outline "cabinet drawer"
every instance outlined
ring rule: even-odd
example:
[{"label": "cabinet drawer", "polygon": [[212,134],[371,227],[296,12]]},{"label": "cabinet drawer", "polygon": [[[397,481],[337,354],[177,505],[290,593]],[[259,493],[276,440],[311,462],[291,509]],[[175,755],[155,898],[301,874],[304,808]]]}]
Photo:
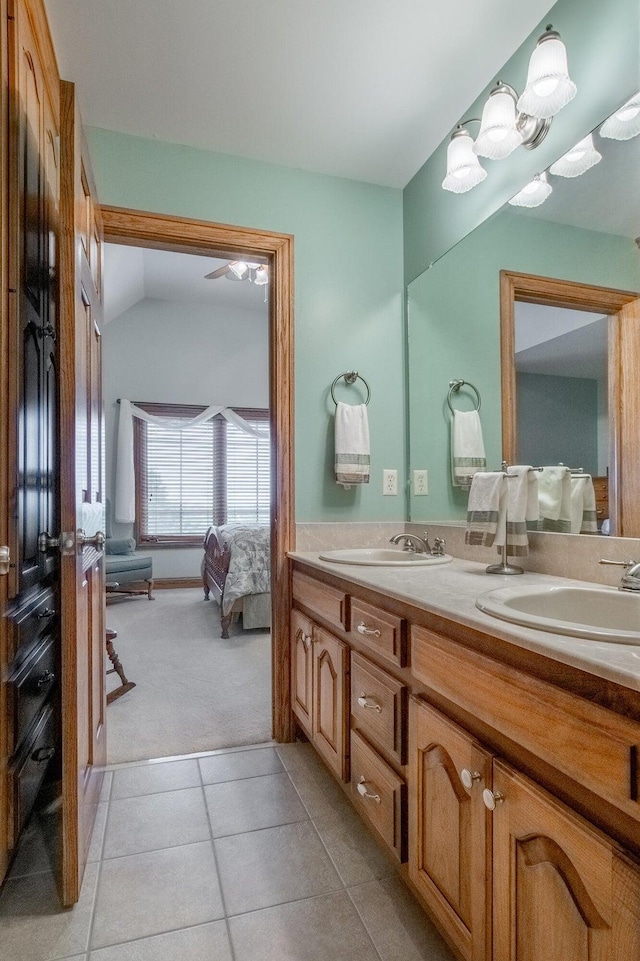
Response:
[{"label": "cabinet drawer", "polygon": [[15,762],[10,771],[10,801],[12,809],[9,824],[14,829],[10,847],[15,846],[18,837],[30,813],[50,762],[55,752],[57,736],[54,709],[51,705],[46,708],[36,726],[28,746]]},{"label": "cabinet drawer", "polygon": [[11,706],[10,710],[13,721],[13,745],[10,753],[15,752],[31,724],[35,716],[46,700],[55,683],[55,669],[56,651],[54,637],[47,637],[33,652],[32,656],[27,659],[16,673],[9,679],[8,694]]},{"label": "cabinet drawer", "polygon": [[24,606],[11,614],[10,620],[13,624],[13,630],[10,635],[8,662],[14,661],[14,669],[18,667],[30,653],[41,638],[52,632],[57,625],[56,611],[54,604],[54,594],[50,587],[38,594],[36,598],[30,598]]},{"label": "cabinet drawer", "polygon": [[406,763],[406,743],[407,687],[357,653],[353,652],[351,656],[351,713],[355,727],[359,730],[376,746],[401,765]]},{"label": "cabinet drawer", "polygon": [[412,632],[412,672],[422,682],[485,723],[596,794],[637,819],[640,815],[640,778],[637,761],[640,744],[640,725],[587,700],[495,660],[423,628],[413,627]]},{"label": "cabinet drawer", "polygon": [[369,821],[401,862],[406,861],[406,787],[404,782],[357,733],[353,732],[351,740],[351,788],[354,801],[358,809]]},{"label": "cabinet drawer", "polygon": [[350,625],[350,636],[364,642],[380,656],[401,667],[407,666],[407,648],[406,621],[356,598],[351,598]]},{"label": "cabinet drawer", "polygon": [[294,570],[292,581],[293,598],[306,608],[315,613],[331,624],[345,631],[347,620],[346,616],[347,598],[345,593]]}]

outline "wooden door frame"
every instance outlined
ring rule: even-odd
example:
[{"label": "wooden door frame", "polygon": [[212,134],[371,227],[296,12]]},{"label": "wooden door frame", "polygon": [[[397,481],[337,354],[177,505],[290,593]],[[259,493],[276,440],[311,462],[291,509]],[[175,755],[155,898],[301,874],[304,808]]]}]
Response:
[{"label": "wooden door frame", "polygon": [[272,733],[275,740],[284,742],[292,740],[294,729],[291,708],[289,624],[291,593],[287,552],[295,548],[293,411],[294,405],[294,318],[293,239],[291,235],[110,206],[101,206],[105,242],[172,250],[181,252],[234,259],[256,257],[265,258],[269,265],[269,331],[270,413],[273,438],[271,534],[272,660]]},{"label": "wooden door frame", "polygon": [[[608,338],[609,342],[608,370],[609,374],[610,459],[609,476],[611,481],[609,496],[612,533],[624,532],[625,520],[623,516],[620,486],[622,476],[626,477],[625,484],[637,491],[640,480],[640,465],[634,466],[634,457],[628,455],[619,441],[629,417],[636,414],[629,409],[628,398],[622,394],[628,389],[629,378],[623,377],[622,356],[632,368],[640,364],[640,344],[637,337],[627,337],[623,345],[615,317],[626,305],[638,299],[639,293],[547,277],[502,270],[500,274],[500,317],[502,412],[502,457],[510,464],[517,460],[516,443],[515,303],[515,301],[551,306],[558,306],[601,313],[610,317]],[[626,527],[635,529],[640,520],[640,513],[637,507],[631,516],[626,516]],[[639,529],[633,536],[640,535]]]}]

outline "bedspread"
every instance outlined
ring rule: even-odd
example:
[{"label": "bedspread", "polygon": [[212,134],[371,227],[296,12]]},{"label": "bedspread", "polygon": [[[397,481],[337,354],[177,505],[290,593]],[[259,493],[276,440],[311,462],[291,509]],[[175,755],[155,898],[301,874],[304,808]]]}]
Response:
[{"label": "bedspread", "polygon": [[227,616],[236,600],[246,595],[270,592],[270,533],[269,526],[222,525],[218,529],[220,538],[224,546],[229,547],[230,555],[229,565],[224,587],[222,603],[222,614]]}]

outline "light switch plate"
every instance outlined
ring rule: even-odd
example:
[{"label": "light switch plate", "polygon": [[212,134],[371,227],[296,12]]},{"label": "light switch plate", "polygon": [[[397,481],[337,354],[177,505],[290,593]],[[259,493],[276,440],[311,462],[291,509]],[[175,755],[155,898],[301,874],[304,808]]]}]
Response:
[{"label": "light switch plate", "polygon": [[415,469],[413,472],[413,492],[414,496],[421,496],[428,495],[428,471],[425,469]]},{"label": "light switch plate", "polygon": [[398,491],[397,482],[397,470],[393,469],[383,469],[383,495],[397,495]]}]

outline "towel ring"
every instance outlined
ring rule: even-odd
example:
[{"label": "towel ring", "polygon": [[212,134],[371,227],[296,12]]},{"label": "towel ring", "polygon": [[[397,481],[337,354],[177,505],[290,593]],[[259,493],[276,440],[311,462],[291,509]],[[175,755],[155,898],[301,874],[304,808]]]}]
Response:
[{"label": "towel ring", "polygon": [[461,379],[457,379],[449,382],[449,391],[447,397],[447,403],[452,414],[455,412],[451,402],[452,394],[457,391],[463,386],[467,386],[475,393],[477,406],[474,410],[479,411],[481,407],[481,398],[478,389],[472,384]]},{"label": "towel ring", "polygon": [[370,386],[364,377],[358,373],[358,371],[353,370],[351,371],[346,371],[338,375],[333,382],[330,389],[331,396],[337,407],[338,402],[335,397],[334,389],[340,379],[343,378],[347,384],[352,385],[359,379],[363,382],[367,390],[367,396],[364,404],[368,406],[370,400],[371,394]]}]

